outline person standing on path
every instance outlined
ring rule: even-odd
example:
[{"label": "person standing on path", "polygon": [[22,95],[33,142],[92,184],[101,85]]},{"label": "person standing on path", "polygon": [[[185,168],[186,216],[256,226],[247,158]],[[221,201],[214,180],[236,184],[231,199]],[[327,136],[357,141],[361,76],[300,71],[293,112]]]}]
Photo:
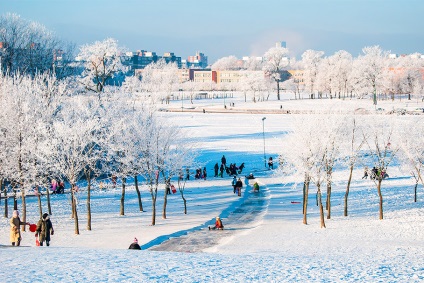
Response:
[{"label": "person standing on path", "polygon": [[243,184],[240,178],[239,178],[236,183],[236,190],[239,197],[241,196],[241,192],[243,185]]},{"label": "person standing on path", "polygon": [[215,172],[214,177],[218,177],[219,166],[217,162],[214,167],[214,174]]},{"label": "person standing on path", "polygon": [[234,176],[232,182],[233,190],[234,195],[236,191],[237,180],[236,176]]}]

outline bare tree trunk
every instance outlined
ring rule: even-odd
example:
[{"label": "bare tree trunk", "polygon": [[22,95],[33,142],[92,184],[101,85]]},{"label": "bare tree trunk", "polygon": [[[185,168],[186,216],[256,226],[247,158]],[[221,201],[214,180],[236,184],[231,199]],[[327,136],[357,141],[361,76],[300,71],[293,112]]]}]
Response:
[{"label": "bare tree trunk", "polygon": [[309,187],[309,178],[306,178],[305,183],[305,190],[303,206],[303,212],[304,210],[303,217],[303,224],[307,224],[307,207],[308,203]]},{"label": "bare tree trunk", "polygon": [[152,195],[152,221],[151,225],[153,226],[155,225],[156,213],[156,197],[155,199]]},{"label": "bare tree trunk", "polygon": [[383,199],[381,189],[381,185],[382,181],[381,177],[378,177],[378,182],[377,187],[379,199],[379,219],[382,220],[383,218]]},{"label": "bare tree trunk", "polygon": [[320,228],[326,228],[324,218],[324,211],[322,203],[322,197],[321,193],[320,186],[318,186],[317,195],[318,195],[318,199],[320,214]]},{"label": "bare tree trunk", "polygon": [[48,211],[49,216],[50,215],[52,215],[51,205],[50,196],[50,192],[48,187],[46,190],[47,199]]},{"label": "bare tree trunk", "polygon": [[277,80],[277,99],[280,100],[280,82],[281,81]]},{"label": "bare tree trunk", "polygon": [[[22,208],[23,222],[27,223],[26,218],[26,212],[27,214],[26,207],[26,198],[25,191],[22,185],[21,192],[22,204]],[[21,228],[22,226],[21,230],[23,231],[26,231],[26,225],[22,225]]]},{"label": "bare tree trunk", "polygon": [[348,197],[350,189],[351,179],[352,181],[353,169],[353,165],[351,165],[350,168],[350,172],[348,181],[345,194],[344,201],[344,215],[345,217],[348,216]]},{"label": "bare tree trunk", "polygon": [[170,190],[170,182],[169,178],[165,178],[165,182],[164,199],[162,215],[162,218],[165,219],[166,219],[166,212],[167,200],[168,190]]},{"label": "bare tree trunk", "polygon": [[8,199],[6,186],[4,186],[4,191],[3,189],[4,195],[4,201],[5,199],[4,203],[5,201],[4,207],[5,205],[4,213],[4,217],[7,218],[8,218]]},{"label": "bare tree trunk", "polygon": [[140,212],[144,212],[143,206],[141,198],[141,194],[138,186],[138,177],[136,176],[134,177],[135,183],[135,188],[137,193],[139,205],[139,208]]},{"label": "bare tree trunk", "polygon": [[79,235],[79,225],[78,221],[77,206],[77,202],[75,196],[75,184],[72,184],[71,189],[72,208],[72,213],[74,220],[75,234],[78,235]]},{"label": "bare tree trunk", "polygon": [[41,194],[39,190],[39,189],[38,185],[36,188],[37,190],[36,192],[38,200],[39,211],[40,219],[42,218],[43,213],[42,209]]},{"label": "bare tree trunk", "polygon": [[332,168],[331,166],[327,166],[327,190],[326,205],[327,215],[327,219],[331,219],[331,195],[332,189],[331,182],[332,172]]},{"label": "bare tree trunk", "polygon": [[87,181],[87,230],[89,231],[93,230],[91,228],[91,181],[90,170],[86,170],[85,173],[85,174]]},{"label": "bare tree trunk", "polygon": [[120,202],[120,214],[121,216],[125,215],[124,213],[124,209],[125,193],[125,188],[126,178],[122,178],[122,190]]},{"label": "bare tree trunk", "polygon": [[415,184],[414,193],[414,202],[417,202],[417,193],[418,179],[417,179]]}]

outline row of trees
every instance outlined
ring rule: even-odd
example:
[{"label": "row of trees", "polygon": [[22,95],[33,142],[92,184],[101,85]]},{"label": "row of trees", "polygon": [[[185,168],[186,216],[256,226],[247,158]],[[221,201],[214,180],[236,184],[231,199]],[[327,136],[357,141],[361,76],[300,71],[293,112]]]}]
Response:
[{"label": "row of trees", "polygon": [[[206,90],[242,91],[250,95],[253,101],[268,99],[271,93],[276,92],[280,101],[280,89],[294,93],[295,100],[306,95],[311,98],[322,97],[338,98],[355,97],[359,98],[372,97],[373,103],[377,104],[377,99],[395,99],[395,94],[407,95],[409,100],[414,95],[420,98],[424,87],[423,75],[424,57],[419,53],[396,57],[376,46],[365,47],[357,57],[343,50],[326,57],[323,51],[308,50],[303,53],[300,60],[290,57],[289,49],[281,47],[271,47],[261,58],[251,57],[243,61],[231,56],[221,58],[212,65],[212,70],[241,70],[239,82],[216,84],[212,82],[208,83],[195,83],[191,81],[179,82],[178,69],[174,63],[168,64],[162,61],[151,64],[140,73],[125,77],[128,71],[124,62],[126,49],[118,45],[116,40],[110,38],[81,46],[75,57],[74,46],[61,40],[39,23],[27,21],[14,14],[7,14],[0,17],[0,42],[2,43],[0,59],[2,72],[12,74],[17,71],[21,73],[34,75],[38,73],[49,72],[60,78],[78,78],[79,83],[86,89],[101,93],[106,84],[113,85],[125,81],[138,91],[159,94],[160,100],[165,101],[173,94],[181,90],[189,92],[191,97],[195,91]],[[290,70],[291,78],[287,79],[287,70]]]},{"label": "row of trees", "polygon": [[[152,225],[155,225],[156,211],[155,204],[159,185],[173,177],[187,166],[191,166],[194,161],[192,146],[186,142],[182,142],[182,130],[157,115],[154,104],[140,96],[136,98],[117,90],[103,89],[100,98],[96,92],[77,93],[78,88],[70,80],[60,80],[47,74],[40,74],[32,76],[16,73],[12,76],[0,76],[0,103],[4,106],[0,116],[0,181],[2,185],[6,182],[10,184],[14,191],[19,190],[22,194],[22,209],[23,221],[26,221],[26,195],[29,190],[45,188],[50,188],[51,179],[67,181],[72,188],[72,214],[75,221],[75,233],[79,234],[77,207],[74,194],[78,182],[83,178],[88,181],[87,196],[88,215],[87,229],[91,230],[90,190],[92,177],[115,175],[122,180],[121,215],[124,215],[124,206],[126,179],[130,176],[135,177],[137,192],[139,193],[137,177],[142,176],[144,184],[148,187],[151,194],[153,206]],[[47,190],[48,213],[51,214],[49,191]],[[5,217],[7,217],[7,195],[4,189],[5,201]],[[180,183],[180,192],[184,200],[184,183]],[[139,197],[140,211],[143,211],[140,193]],[[166,218],[166,202],[163,209],[163,217]],[[40,217],[42,212],[40,204]]]},{"label": "row of trees", "polygon": [[[322,197],[322,186],[326,186],[326,204],[327,218],[331,219],[331,201],[332,179],[335,169],[348,170],[347,182],[344,205],[344,216],[348,216],[348,200],[354,167],[367,168],[369,177],[373,175],[371,169],[374,165],[381,172],[386,172],[395,160],[401,162],[403,170],[414,176],[416,181],[415,188],[414,201],[417,200],[416,188],[419,180],[424,185],[422,173],[424,169],[424,124],[419,117],[407,117],[402,119],[398,116],[350,116],[334,114],[305,115],[294,123],[292,132],[285,139],[279,159],[285,174],[295,174],[299,180],[303,180],[303,223],[307,225],[307,215],[309,188],[311,184],[317,188],[317,202],[320,211],[321,227],[325,227],[324,212]],[[380,172],[373,181],[379,197],[379,219],[383,219],[383,200],[382,187],[384,176]],[[410,131],[413,127],[415,131]]]}]

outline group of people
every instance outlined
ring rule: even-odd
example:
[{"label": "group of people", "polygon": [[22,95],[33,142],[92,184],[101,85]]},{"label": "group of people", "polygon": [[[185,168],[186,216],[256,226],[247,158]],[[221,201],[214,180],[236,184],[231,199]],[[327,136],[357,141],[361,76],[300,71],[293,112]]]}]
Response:
[{"label": "group of people", "polygon": [[[381,169],[377,168],[374,166],[371,170],[371,174],[370,179],[374,180],[378,178],[380,175],[381,179],[385,179],[389,177],[385,169]],[[364,172],[364,177],[363,175],[362,179],[367,179],[368,175],[368,167],[365,167]]]},{"label": "group of people", "polygon": [[205,166],[203,169],[203,170],[200,168],[196,169],[195,179],[202,179],[206,180],[207,176],[207,171]]},{"label": "group of people", "polygon": [[[38,222],[36,226],[35,232],[35,236],[37,241],[37,245],[43,246],[44,241],[48,247],[50,245],[51,235],[54,235],[53,225],[48,214],[44,213],[42,217]],[[20,226],[25,225],[32,225],[28,222],[22,222],[20,219],[18,210],[14,210],[12,218],[10,220],[10,239],[12,246],[20,246],[22,238],[20,231]]]},{"label": "group of people", "polygon": [[51,190],[53,194],[63,194],[64,192],[65,186],[63,181],[57,182],[54,178],[51,182]]},{"label": "group of people", "polygon": [[236,163],[231,163],[229,164],[231,165],[227,166],[226,158],[224,154],[221,159],[221,165],[218,165],[218,163],[215,164],[214,169],[214,177],[220,177],[222,178],[224,174],[224,170],[229,176],[236,176],[239,174],[241,174],[245,166],[244,162],[239,166],[236,165]]}]

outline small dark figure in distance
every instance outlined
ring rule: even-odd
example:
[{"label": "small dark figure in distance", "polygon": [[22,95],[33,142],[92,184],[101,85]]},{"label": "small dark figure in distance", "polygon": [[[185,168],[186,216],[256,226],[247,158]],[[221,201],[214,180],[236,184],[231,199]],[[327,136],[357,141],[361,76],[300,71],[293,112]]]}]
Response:
[{"label": "small dark figure in distance", "polygon": [[269,169],[273,169],[273,158],[271,157],[269,157],[268,163]]},{"label": "small dark figure in distance", "polygon": [[244,162],[239,166],[238,170],[238,174],[241,174],[245,166]]},{"label": "small dark figure in distance", "polygon": [[369,168],[365,167],[364,172],[364,177],[363,175],[362,179],[367,179],[368,175],[368,169]]},{"label": "small dark figure in distance", "polygon": [[237,177],[235,176],[234,175],[232,182],[233,190],[234,195],[236,191],[236,189]]},{"label": "small dark figure in distance", "polygon": [[219,166],[217,162],[214,166],[214,174],[215,172],[214,177],[218,177]]},{"label": "small dark figure in distance", "polygon": [[212,227],[208,226],[209,230],[223,230],[224,228],[224,227],[220,218],[218,217],[216,217],[215,226]]},{"label": "small dark figure in distance", "polygon": [[255,179],[254,175],[252,174],[254,173],[251,173],[247,176],[245,177],[248,179]]},{"label": "small dark figure in distance", "polygon": [[241,192],[243,185],[243,183],[240,178],[239,178],[236,183],[236,189],[238,196],[241,196]]},{"label": "small dark figure in distance", "polygon": [[135,237],[133,242],[129,247],[128,249],[141,250],[141,248],[139,244],[138,243],[138,239]]},{"label": "small dark figure in distance", "polygon": [[38,235],[39,239],[40,246],[44,246],[43,245],[44,240],[49,247],[51,238],[50,235],[54,235],[54,231],[53,228],[52,223],[47,213],[44,213],[41,219],[38,221],[35,236],[37,237]]},{"label": "small dark figure in distance", "polygon": [[259,192],[259,185],[256,181],[253,186],[254,192]]}]

